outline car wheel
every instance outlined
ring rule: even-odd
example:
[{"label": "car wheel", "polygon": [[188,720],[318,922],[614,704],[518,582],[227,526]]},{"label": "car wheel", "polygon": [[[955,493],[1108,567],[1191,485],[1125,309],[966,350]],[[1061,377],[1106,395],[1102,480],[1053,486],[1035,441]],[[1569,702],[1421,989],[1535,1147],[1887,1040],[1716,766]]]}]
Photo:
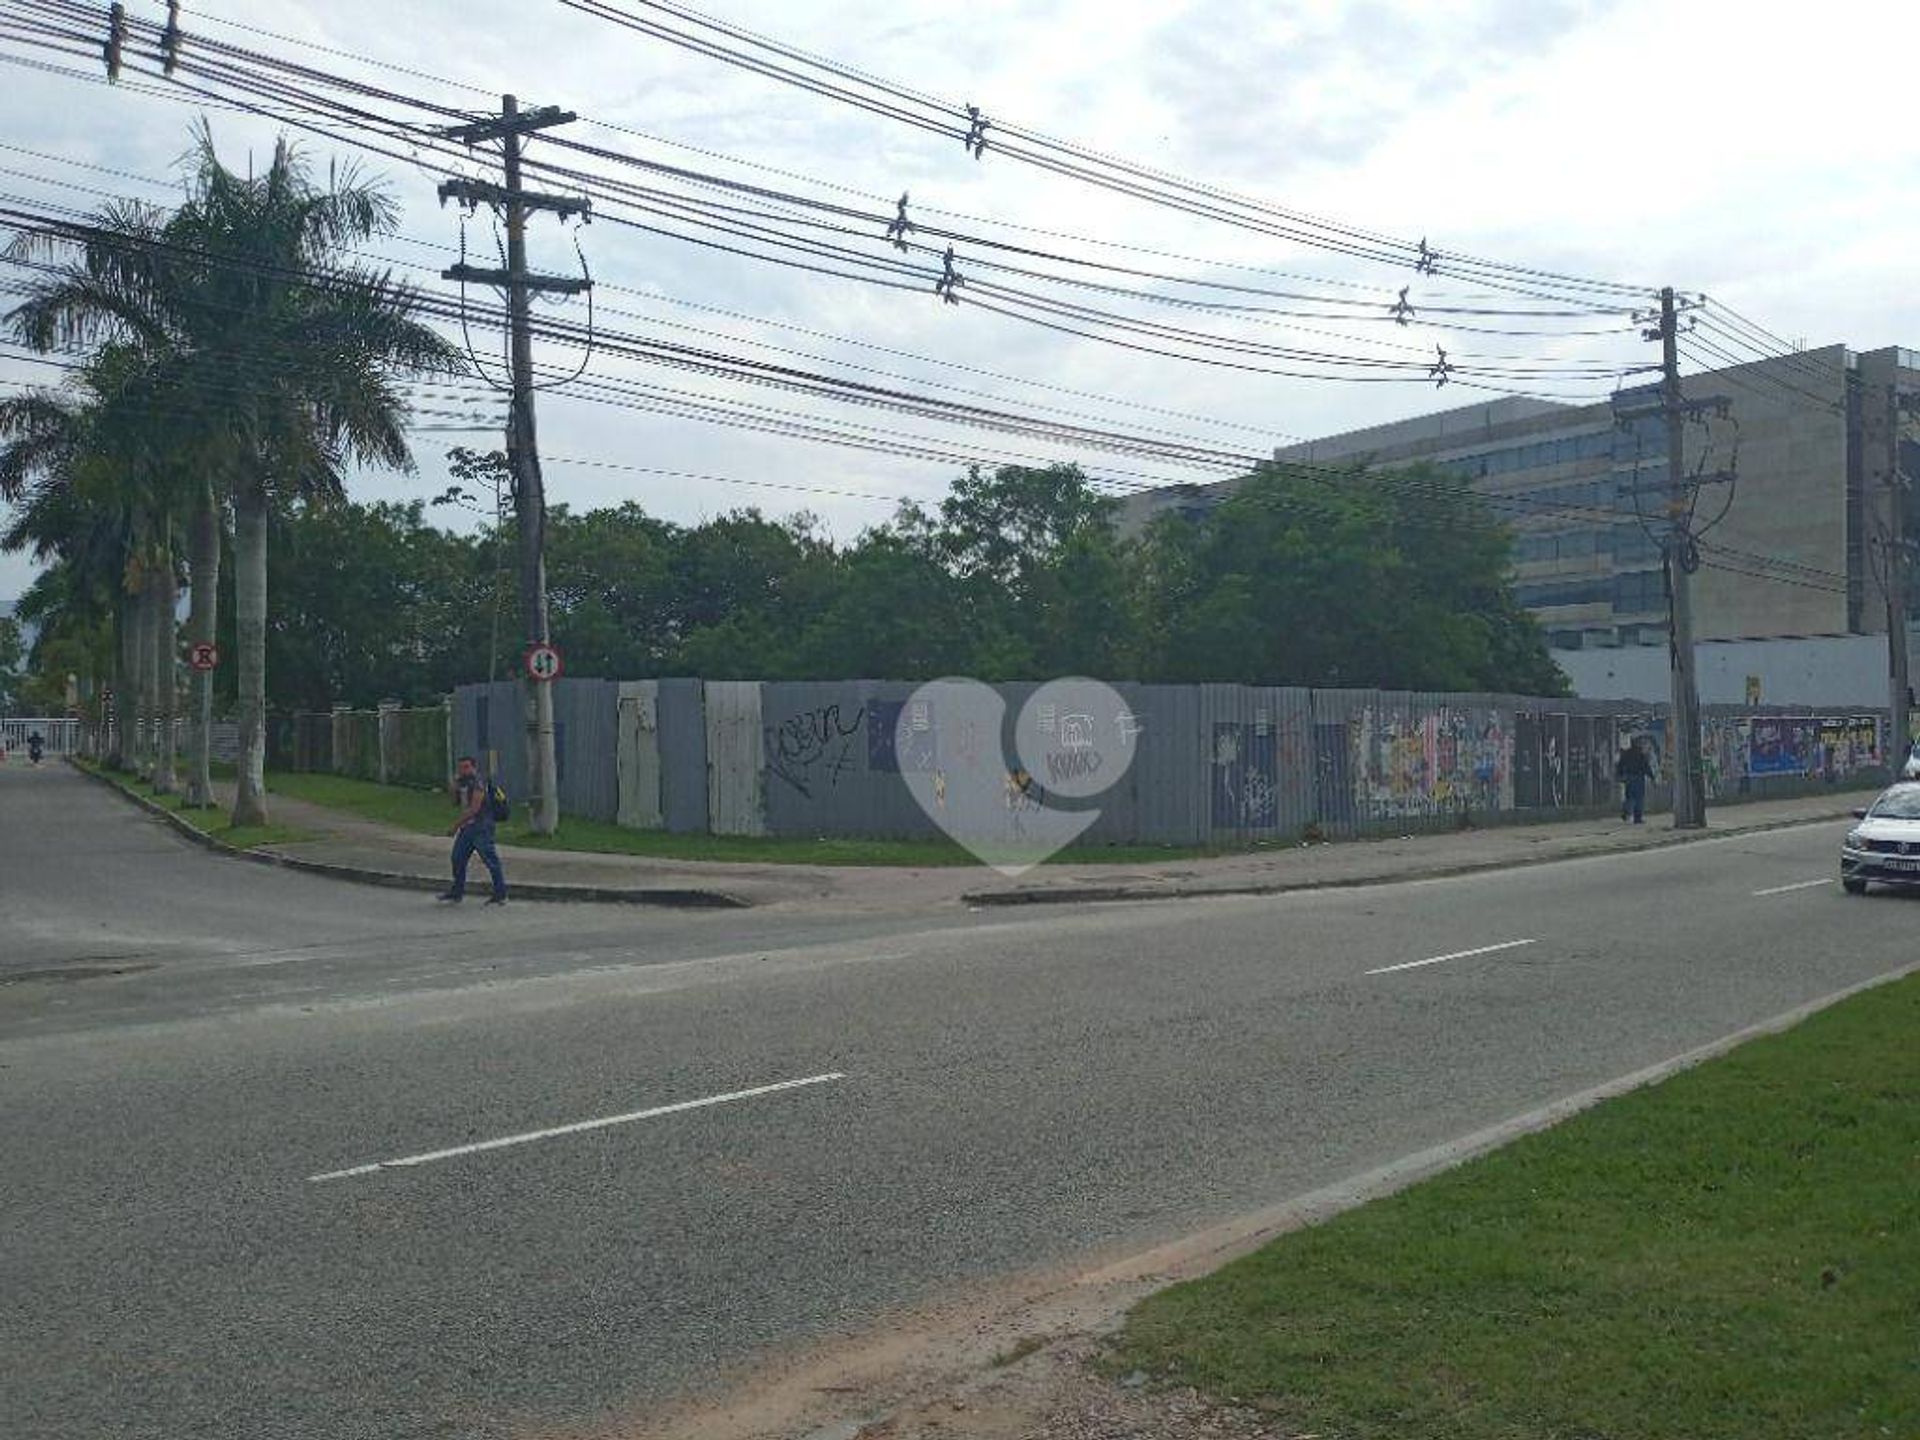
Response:
[{"label": "car wheel", "polygon": [[1843,877],[1841,883],[1845,892],[1851,895],[1864,895],[1868,888],[1868,882],[1863,879],[1848,877]]}]

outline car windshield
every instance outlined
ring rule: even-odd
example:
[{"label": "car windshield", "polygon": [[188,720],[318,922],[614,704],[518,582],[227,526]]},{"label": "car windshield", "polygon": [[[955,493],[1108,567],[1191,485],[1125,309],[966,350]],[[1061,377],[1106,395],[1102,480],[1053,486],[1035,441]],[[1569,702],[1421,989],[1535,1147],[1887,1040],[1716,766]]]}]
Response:
[{"label": "car windshield", "polygon": [[1909,790],[1905,789],[1884,794],[1875,802],[1869,813],[1871,818],[1882,819],[1920,820],[1920,788]]}]

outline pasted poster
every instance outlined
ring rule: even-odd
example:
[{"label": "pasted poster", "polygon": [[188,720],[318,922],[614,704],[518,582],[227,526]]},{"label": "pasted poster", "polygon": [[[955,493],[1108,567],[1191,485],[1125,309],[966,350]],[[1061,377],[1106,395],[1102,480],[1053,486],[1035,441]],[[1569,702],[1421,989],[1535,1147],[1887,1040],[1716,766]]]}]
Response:
[{"label": "pasted poster", "polygon": [[1278,777],[1275,733],[1270,725],[1255,726],[1239,723],[1214,723],[1211,772],[1211,825],[1217,830],[1272,828],[1277,822]]},{"label": "pasted poster", "polygon": [[1515,807],[1522,809],[1538,808],[1542,804],[1541,763],[1542,725],[1540,715],[1522,710],[1515,715],[1513,766]]},{"label": "pasted poster", "polygon": [[1877,766],[1881,763],[1878,720],[1873,717],[1823,718],[1817,724],[1817,772],[1829,783],[1835,783],[1861,769]]},{"label": "pasted poster", "polygon": [[1712,716],[1702,720],[1702,767],[1707,798],[1712,801],[1750,789],[1748,764],[1751,742],[1750,722],[1744,717]]},{"label": "pasted poster", "polygon": [[1748,770],[1752,776],[1805,775],[1810,771],[1817,731],[1815,722],[1802,717],[1753,717],[1750,726]]},{"label": "pasted poster", "polygon": [[1622,715],[1616,717],[1613,753],[1615,763],[1626,749],[1636,743],[1644,743],[1653,770],[1656,784],[1665,780],[1665,762],[1667,747],[1667,723],[1663,717]]},{"label": "pasted poster", "polygon": [[1480,720],[1471,711],[1444,708],[1422,715],[1367,709],[1351,719],[1352,749],[1356,764],[1355,791],[1362,813],[1374,817],[1419,817],[1504,809],[1508,803],[1509,756],[1506,733],[1496,714]]}]

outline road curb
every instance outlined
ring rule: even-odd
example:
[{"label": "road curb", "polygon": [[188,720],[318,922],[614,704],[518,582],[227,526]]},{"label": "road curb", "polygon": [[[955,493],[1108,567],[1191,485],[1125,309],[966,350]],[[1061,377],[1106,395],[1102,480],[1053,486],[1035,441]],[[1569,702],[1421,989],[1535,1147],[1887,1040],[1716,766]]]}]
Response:
[{"label": "road curb", "polygon": [[1850,807],[1829,813],[1698,832],[1671,832],[1635,845],[1585,845],[1545,855],[1521,856],[1485,861],[1426,865],[1403,871],[1360,876],[1220,885],[1074,885],[968,892],[959,897],[964,905],[1002,907],[1262,896],[1315,891],[1364,888],[1470,875],[1617,854],[1634,854],[1668,847],[1826,823],[1850,816]]},{"label": "road curb", "polygon": [[[433,877],[311,860],[278,852],[238,848],[206,833],[174,811],[128,789],[112,777],[87,768],[68,757],[73,769],[160,819],[193,844],[229,858],[317,875],[325,878],[383,888],[440,893],[446,882]],[[752,902],[719,890],[696,888],[627,888],[522,882],[510,887],[514,900],[639,905],[689,909],[751,909]]]}]

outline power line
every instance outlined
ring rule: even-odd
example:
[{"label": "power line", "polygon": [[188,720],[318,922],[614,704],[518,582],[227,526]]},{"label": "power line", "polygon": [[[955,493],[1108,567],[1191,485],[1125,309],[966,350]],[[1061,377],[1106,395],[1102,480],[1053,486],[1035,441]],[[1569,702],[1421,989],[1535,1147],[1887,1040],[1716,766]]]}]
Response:
[{"label": "power line", "polygon": [[1574,292],[1645,296],[1649,287],[1597,280],[1437,251],[1340,222],[1277,207],[984,117],[977,109],[935,99],[680,6],[639,0],[639,6],[778,58],[770,60],[617,8],[604,0],[561,0],[567,7],[703,55],[926,131],[965,141],[978,154],[986,150],[1175,209],[1404,269],[1465,275],[1492,286],[1522,280]]}]

